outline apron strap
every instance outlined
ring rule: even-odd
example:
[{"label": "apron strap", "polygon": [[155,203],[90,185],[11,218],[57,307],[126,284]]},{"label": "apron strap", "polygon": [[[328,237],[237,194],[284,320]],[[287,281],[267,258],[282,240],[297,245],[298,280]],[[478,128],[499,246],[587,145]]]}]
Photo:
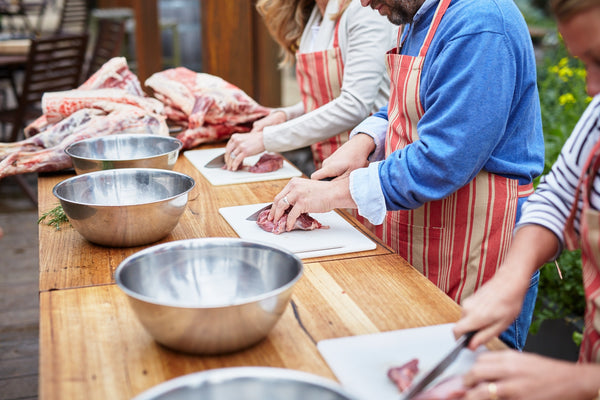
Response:
[{"label": "apron strap", "polygon": [[443,0],[439,2],[434,18],[431,24],[425,40],[423,44],[418,56],[425,57],[426,54],[436,32],[441,20],[450,4],[451,0]]}]

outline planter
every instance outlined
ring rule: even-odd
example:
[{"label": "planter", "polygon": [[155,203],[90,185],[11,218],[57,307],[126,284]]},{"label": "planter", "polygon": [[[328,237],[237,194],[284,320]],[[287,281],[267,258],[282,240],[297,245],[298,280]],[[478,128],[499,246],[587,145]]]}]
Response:
[{"label": "planter", "polygon": [[579,347],[573,342],[573,332],[581,332],[583,322],[581,318],[575,318],[573,319],[548,319],[543,321],[540,326],[539,331],[535,334],[529,333],[524,350],[530,352],[558,359],[570,361],[577,361],[579,352]]}]

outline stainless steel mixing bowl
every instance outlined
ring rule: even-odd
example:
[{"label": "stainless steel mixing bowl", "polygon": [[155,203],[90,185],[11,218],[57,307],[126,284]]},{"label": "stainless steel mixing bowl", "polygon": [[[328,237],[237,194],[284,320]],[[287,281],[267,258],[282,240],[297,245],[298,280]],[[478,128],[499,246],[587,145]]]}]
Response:
[{"label": "stainless steel mixing bowl", "polygon": [[146,134],[115,134],[87,139],[76,142],[68,146],[65,151],[71,158],[75,171],[79,174],[101,170],[124,168],[147,168],[172,169],[178,157],[182,142],[176,138]]},{"label": "stainless steel mixing bowl", "polygon": [[251,346],[267,336],[282,314],[289,302],[293,287],[302,275],[303,267],[301,260],[291,252],[267,244],[234,238],[198,238],[170,242],[153,246],[130,256],[119,265],[115,273],[116,284],[129,296],[130,304],[143,326],[156,341],[174,350],[197,354],[216,354],[232,352]]},{"label": "stainless steel mixing bowl", "polygon": [[187,204],[189,191],[194,187],[195,183],[191,177],[177,172],[165,170],[128,168],[100,171],[74,176],[59,183],[54,187],[53,192],[60,202],[72,226],[86,239],[97,244],[114,247],[127,247],[143,245],[155,242],[167,236],[175,227]]},{"label": "stainless steel mixing bowl", "polygon": [[191,374],[172,379],[156,386],[138,395],[132,400],[194,400],[198,399],[207,400],[350,400],[358,399],[348,393],[335,382],[319,376],[299,371],[288,369],[264,367],[237,367],[233,368],[214,369]]}]

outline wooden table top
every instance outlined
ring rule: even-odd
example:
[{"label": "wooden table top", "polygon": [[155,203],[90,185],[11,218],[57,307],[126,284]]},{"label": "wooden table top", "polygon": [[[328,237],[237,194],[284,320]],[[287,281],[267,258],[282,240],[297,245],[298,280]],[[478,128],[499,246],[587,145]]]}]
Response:
[{"label": "wooden table top", "polygon": [[[265,340],[245,350],[226,355],[212,356],[188,355],[172,351],[157,344],[144,329],[129,306],[127,297],[114,282],[113,272],[123,259],[147,246],[121,249],[96,246],[83,239],[72,227],[65,225],[59,231],[42,223],[39,228],[40,264],[40,399],[88,398],[93,399],[128,399],[158,384],[178,376],[207,369],[240,366],[266,366],[295,369],[334,379],[334,375],[318,351],[317,344],[320,340],[454,322],[460,317],[460,307],[405,261],[376,239],[347,213],[342,215],[378,243],[376,250],[303,260],[304,274],[293,289],[291,304]],[[196,183],[186,209],[174,231],[161,242],[197,237],[219,236],[238,237],[217,211],[221,207],[258,203],[270,201],[283,187],[288,180],[221,186],[212,186],[184,157],[180,157],[174,169],[194,177]],[[73,174],[51,174],[38,177],[39,215],[59,204],[52,194],[53,185]],[[502,344],[495,340],[491,348],[503,348]]]},{"label": "wooden table top", "polygon": [[[52,290],[114,283],[114,271],[122,260],[150,245],[127,248],[108,248],[92,244],[86,240],[68,224],[63,224],[60,230],[42,223],[39,228],[40,284],[40,291]],[[180,156],[173,170],[187,174],[195,180],[196,184],[190,193],[187,207],[174,230],[166,237],[153,245],[175,240],[205,237],[238,237],[236,233],[219,213],[218,209],[224,207],[269,202],[285,185],[288,180],[281,180],[222,186],[213,186],[184,156]],[[38,207],[40,216],[60,204],[58,200],[52,193],[52,189],[58,182],[74,175],[69,174],[41,176],[38,180]],[[385,254],[392,254],[391,250],[347,213],[343,211],[339,213],[378,244],[375,250],[354,253],[320,257],[316,260],[326,260],[344,258],[352,258]]]}]

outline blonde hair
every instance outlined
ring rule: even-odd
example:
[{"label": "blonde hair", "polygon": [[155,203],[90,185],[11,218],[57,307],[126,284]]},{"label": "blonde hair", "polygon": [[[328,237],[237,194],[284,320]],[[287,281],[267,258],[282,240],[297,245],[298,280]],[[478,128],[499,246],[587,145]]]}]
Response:
[{"label": "blonde hair", "polygon": [[566,21],[578,14],[587,10],[594,7],[600,7],[600,0],[553,0],[551,3],[551,8],[553,13],[558,21]]},{"label": "blonde hair", "polygon": [[[262,17],[269,32],[275,41],[280,45],[282,53],[282,64],[289,64],[293,63],[296,51],[297,51],[302,34],[307,23],[313,8],[316,4],[316,0],[257,0],[256,9]],[[330,16],[334,20],[338,19],[350,4],[350,0],[342,0],[340,11]]]}]

